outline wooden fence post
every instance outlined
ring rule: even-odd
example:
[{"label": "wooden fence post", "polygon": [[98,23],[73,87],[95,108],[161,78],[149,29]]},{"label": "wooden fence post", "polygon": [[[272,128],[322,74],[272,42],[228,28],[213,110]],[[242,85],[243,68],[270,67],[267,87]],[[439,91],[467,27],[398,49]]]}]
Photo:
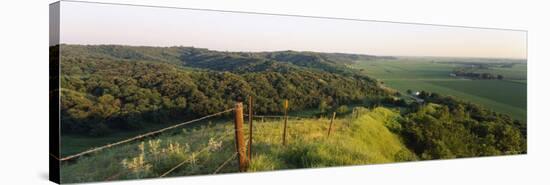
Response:
[{"label": "wooden fence post", "polygon": [[333,113],[330,123],[328,131],[328,133],[327,137],[331,136],[330,135],[333,123],[334,120],[336,115],[336,112],[333,112]]},{"label": "wooden fence post", "polygon": [[234,122],[235,120],[235,138],[239,164],[239,171],[242,172],[246,171],[247,169],[246,149],[244,141],[243,126],[244,119],[243,110],[243,103],[239,102],[235,104],[234,116],[235,114]]},{"label": "wooden fence post", "polygon": [[251,147],[252,149],[253,135],[253,103],[252,96],[249,96],[248,107],[249,121],[248,119],[249,125],[249,134],[248,151],[248,161],[250,162],[252,158],[252,152]]},{"label": "wooden fence post", "polygon": [[288,118],[287,114],[288,104],[288,100],[285,100],[284,105],[284,120],[283,137],[283,145],[286,145],[286,136],[287,122]]}]

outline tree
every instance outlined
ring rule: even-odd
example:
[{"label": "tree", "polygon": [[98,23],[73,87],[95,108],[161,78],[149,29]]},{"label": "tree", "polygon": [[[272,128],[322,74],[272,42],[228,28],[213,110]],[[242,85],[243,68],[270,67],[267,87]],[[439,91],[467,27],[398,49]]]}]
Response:
[{"label": "tree", "polygon": [[107,118],[118,112],[120,109],[120,100],[116,99],[111,95],[110,94],[106,94],[101,96],[100,96],[97,101],[95,106],[92,108],[94,112],[96,112],[99,117],[103,119],[103,118]]}]

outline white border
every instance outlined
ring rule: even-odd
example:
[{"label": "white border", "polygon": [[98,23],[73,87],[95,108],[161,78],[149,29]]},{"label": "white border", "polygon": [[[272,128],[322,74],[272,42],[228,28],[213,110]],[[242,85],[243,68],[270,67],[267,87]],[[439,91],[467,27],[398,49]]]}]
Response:
[{"label": "white border", "polygon": [[[505,157],[495,157],[362,166],[321,169],[296,170],[260,173],[189,177],[116,182],[112,184],[287,184],[471,184],[548,184],[547,175],[550,154],[548,109],[549,101],[548,74],[550,59],[549,32],[547,7],[542,0],[540,3],[521,1],[512,1],[508,2],[492,0],[482,1],[467,0],[457,1],[421,0],[412,1],[404,0],[399,1],[391,0],[371,2],[356,0],[321,1],[307,0],[235,0],[227,1],[205,0],[158,0],[154,1],[138,0],[93,0],[102,2],[137,4],[223,10],[331,17],[418,23],[518,29],[529,31],[528,81],[528,155]],[[47,180],[48,168],[48,64],[48,4],[55,1],[47,1],[8,1],[3,3],[0,12],[2,22],[2,60],[0,64],[0,78],[2,86],[0,97],[0,132],[2,151],[0,155],[1,184],[52,184]]]}]

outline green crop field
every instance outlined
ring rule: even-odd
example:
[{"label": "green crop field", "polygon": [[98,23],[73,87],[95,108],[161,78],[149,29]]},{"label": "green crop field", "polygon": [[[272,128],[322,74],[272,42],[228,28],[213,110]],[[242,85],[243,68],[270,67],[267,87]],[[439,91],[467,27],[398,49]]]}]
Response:
[{"label": "green crop field", "polygon": [[526,121],[527,111],[527,64],[516,64],[512,67],[508,68],[494,67],[476,71],[479,72],[488,72],[503,75],[505,80],[475,80],[453,77],[449,75],[453,70],[464,65],[453,63],[449,63],[428,58],[402,58],[393,60],[360,61],[353,65],[354,68],[362,69],[364,73],[373,77],[384,83],[385,86],[393,88],[403,93],[409,89],[413,91],[419,91],[424,90],[457,97],[467,101],[474,102],[482,105],[497,112],[508,114],[517,119]]}]

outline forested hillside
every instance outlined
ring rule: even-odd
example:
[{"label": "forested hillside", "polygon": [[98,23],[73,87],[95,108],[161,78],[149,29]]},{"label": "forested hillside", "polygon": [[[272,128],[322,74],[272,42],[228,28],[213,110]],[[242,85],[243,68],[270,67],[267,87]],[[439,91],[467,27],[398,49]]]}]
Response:
[{"label": "forested hillside", "polygon": [[[332,107],[353,103],[360,103],[370,99],[379,99],[388,97],[393,94],[378,86],[375,80],[346,67],[348,63],[360,57],[364,59],[376,56],[285,51],[279,52],[247,53],[243,52],[223,52],[187,47],[140,47],[105,45],[93,46],[70,45],[61,45],[61,115],[63,133],[84,133],[92,135],[103,135],[117,129],[131,129],[140,128],[147,124],[165,122],[169,120],[182,120],[209,114],[230,108],[236,100],[244,100],[250,95],[254,97],[256,110],[258,114],[281,112],[280,106],[285,99],[289,99],[293,111],[323,106]],[[343,61],[334,61],[336,57]]]},{"label": "forested hillside", "polygon": [[476,104],[462,101],[449,96],[445,96],[435,93],[426,92],[422,91],[419,97],[423,98],[427,103],[422,105],[414,103],[410,105],[411,112],[403,115],[404,119],[400,121],[401,124],[395,127],[394,131],[400,133],[408,147],[416,153],[420,159],[440,159],[498,155],[515,154],[522,154],[527,152],[527,123],[518,120],[514,120],[508,115],[497,113]]}]

